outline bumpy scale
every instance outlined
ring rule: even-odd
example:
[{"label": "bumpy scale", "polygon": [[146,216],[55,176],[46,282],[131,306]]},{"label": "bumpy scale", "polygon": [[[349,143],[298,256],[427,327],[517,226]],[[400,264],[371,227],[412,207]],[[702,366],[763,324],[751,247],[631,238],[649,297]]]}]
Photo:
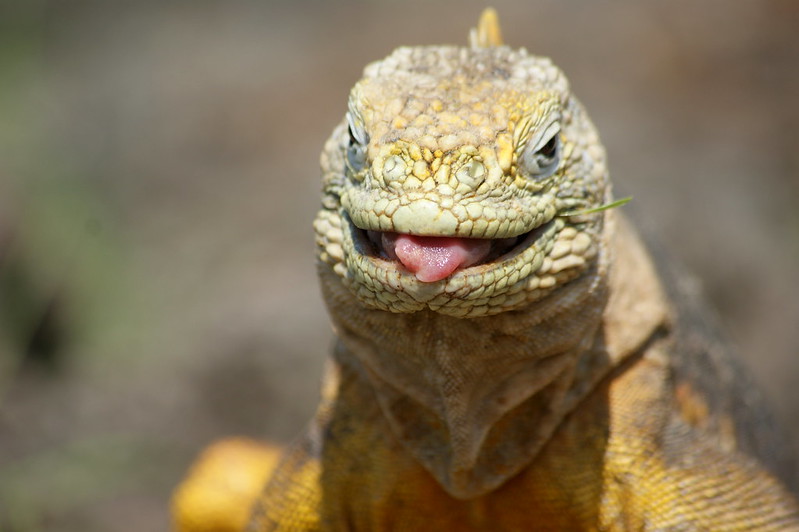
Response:
[{"label": "bumpy scale", "polygon": [[[662,284],[638,238],[618,211],[598,208],[612,201],[603,148],[592,125],[561,72],[549,60],[503,46],[493,10],[487,10],[471,37],[471,45],[401,48],[382,61],[369,65],[350,95],[348,113],[323,149],[323,204],[315,222],[319,275],[338,337],[318,411],[305,436],[286,450],[260,495],[254,492],[250,530],[476,531],[777,530],[799,530],[797,504],[777,476],[786,472],[777,437],[760,409],[757,397],[691,295]],[[198,482],[190,478],[180,493],[191,493]]]}]

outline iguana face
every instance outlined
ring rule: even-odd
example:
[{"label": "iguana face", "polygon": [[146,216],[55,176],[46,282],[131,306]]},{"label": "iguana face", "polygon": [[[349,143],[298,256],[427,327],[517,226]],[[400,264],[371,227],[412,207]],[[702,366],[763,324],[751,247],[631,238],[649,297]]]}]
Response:
[{"label": "iguana face", "polygon": [[589,121],[569,90],[565,76],[548,60],[500,46],[487,48],[427,47],[401,48],[382,61],[370,65],[351,92],[346,120],[336,128],[322,155],[325,199],[315,224],[320,260],[329,266],[367,307],[405,313],[427,309],[457,317],[478,317],[521,307],[587,271],[597,254],[602,214],[577,215],[573,213],[602,205],[608,195],[604,153]]}]

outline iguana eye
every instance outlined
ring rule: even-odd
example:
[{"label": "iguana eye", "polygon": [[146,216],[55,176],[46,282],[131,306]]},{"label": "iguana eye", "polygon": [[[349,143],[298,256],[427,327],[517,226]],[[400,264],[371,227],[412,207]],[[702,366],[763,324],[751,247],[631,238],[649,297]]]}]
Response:
[{"label": "iguana eye", "polygon": [[541,135],[533,139],[525,149],[519,159],[519,167],[522,174],[531,179],[539,181],[550,177],[557,169],[559,165],[561,152],[560,129],[560,125],[556,122],[545,129]]},{"label": "iguana eye", "polygon": [[366,147],[369,141],[369,137],[359,122],[349,112],[347,115],[349,138],[346,150],[346,156],[348,165],[352,171],[356,173],[361,171],[364,167],[366,162]]}]

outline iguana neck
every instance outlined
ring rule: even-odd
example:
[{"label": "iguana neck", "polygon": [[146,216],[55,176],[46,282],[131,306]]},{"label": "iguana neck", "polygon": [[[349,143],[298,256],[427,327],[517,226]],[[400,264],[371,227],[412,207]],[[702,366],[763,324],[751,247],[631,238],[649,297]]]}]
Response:
[{"label": "iguana neck", "polygon": [[[609,254],[616,252],[615,238],[602,248],[596,263],[586,274],[522,311],[509,312],[489,317],[462,320],[428,311],[402,315],[363,308],[333,276],[322,273],[324,291],[340,340],[335,354],[340,363],[357,366],[371,384],[383,412],[398,438],[453,497],[473,498],[493,490],[526,466],[544,445],[562,420],[611,368],[641,345],[665,318],[665,307],[657,290],[649,292],[653,309],[633,329],[622,323],[613,324],[615,331],[607,331],[606,310],[612,304],[642,304],[641,300],[626,301],[622,292],[640,293],[634,285],[656,282],[645,255],[626,252],[615,260],[614,272],[608,272]],[[620,292],[609,299],[610,289]],[[608,333],[618,345],[610,345]]]}]

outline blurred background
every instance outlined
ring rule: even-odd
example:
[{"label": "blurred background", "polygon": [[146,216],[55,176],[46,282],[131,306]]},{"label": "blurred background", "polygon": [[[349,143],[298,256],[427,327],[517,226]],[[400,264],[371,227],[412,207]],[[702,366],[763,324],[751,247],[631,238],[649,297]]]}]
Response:
[{"label": "blurred background", "polygon": [[[325,138],[343,115],[348,91],[368,62],[382,58],[398,45],[463,43],[484,2],[340,2],[0,0],[0,532],[168,530],[168,496],[199,449],[222,435],[240,434],[286,442],[299,432],[312,413],[331,333],[315,279],[311,223],[318,201],[318,155]],[[799,113],[799,4],[790,0],[645,3],[576,1],[496,2],[507,42],[553,58],[564,69],[603,135],[618,193],[636,197],[626,211],[700,279],[745,360],[791,433],[794,446],[799,440]]]}]

